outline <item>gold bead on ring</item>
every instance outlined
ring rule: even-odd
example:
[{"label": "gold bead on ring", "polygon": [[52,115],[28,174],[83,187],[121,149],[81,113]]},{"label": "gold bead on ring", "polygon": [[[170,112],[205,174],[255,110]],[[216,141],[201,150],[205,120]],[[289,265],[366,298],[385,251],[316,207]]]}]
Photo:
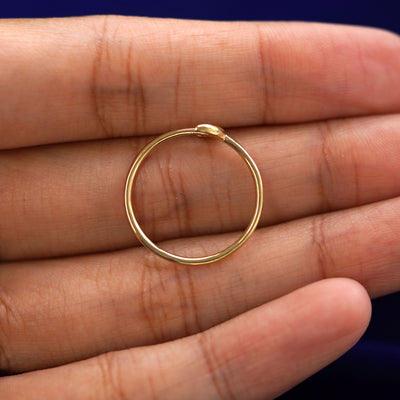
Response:
[{"label": "gold bead on ring", "polygon": [[[127,177],[125,189],[125,205],[126,211],[131,227],[141,243],[158,255],[168,260],[187,265],[196,265],[212,263],[225,257],[232,253],[245,243],[254,231],[259,221],[262,209],[263,201],[263,191],[261,175],[255,163],[250,156],[242,146],[226,134],[223,129],[213,125],[207,124],[201,124],[193,128],[177,130],[166,133],[158,137],[143,148],[134,161]],[[256,189],[256,206],[251,221],[240,238],[227,248],[217,253],[208,256],[200,257],[185,257],[172,254],[156,246],[142,230],[135,216],[132,205],[132,190],[135,177],[142,162],[151,151],[159,144],[175,137],[184,135],[194,135],[200,137],[215,137],[221,139],[235,150],[246,162],[252,174]]]}]

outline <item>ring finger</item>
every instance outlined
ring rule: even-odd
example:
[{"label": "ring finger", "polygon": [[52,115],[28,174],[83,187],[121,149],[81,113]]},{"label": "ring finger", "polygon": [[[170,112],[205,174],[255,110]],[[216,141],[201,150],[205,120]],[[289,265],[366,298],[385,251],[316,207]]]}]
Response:
[{"label": "ring finger", "polygon": [[[136,240],[128,224],[123,204],[123,192],[127,172],[134,156],[148,139],[129,139],[67,144],[1,152],[0,199],[0,259],[9,260],[55,257],[114,250],[136,245]],[[232,130],[232,134],[248,151],[260,168],[264,183],[265,203],[260,225],[265,226],[323,212],[352,207],[400,195],[398,176],[400,161],[397,149],[400,145],[400,115],[391,115],[282,127],[263,127]],[[181,237],[228,232],[242,229],[249,222],[252,209],[254,188],[252,178],[243,162],[231,149],[219,142],[195,139],[175,140],[158,150],[144,164],[135,183],[135,208],[145,231],[155,241]]]}]

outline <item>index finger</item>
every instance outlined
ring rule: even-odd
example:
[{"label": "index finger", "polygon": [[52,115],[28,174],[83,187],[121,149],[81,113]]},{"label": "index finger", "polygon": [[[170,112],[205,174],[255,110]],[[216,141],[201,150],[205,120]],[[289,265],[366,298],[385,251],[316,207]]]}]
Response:
[{"label": "index finger", "polygon": [[352,280],[336,278],[321,281],[304,287],[271,302],[260,306],[226,322],[199,334],[157,345],[110,352],[78,362],[18,375],[0,378],[0,398],[9,400],[69,399],[111,399],[120,400],[131,399],[152,400],[156,399],[171,400],[215,400],[230,399],[243,400],[274,399],[282,393],[336,359],[355,344],[365,330],[370,318],[370,302],[363,287]]},{"label": "index finger", "polygon": [[396,35],[373,29],[306,23],[222,22],[138,18],[115,16],[98,16],[81,18],[5,21],[0,23],[0,149],[49,143],[133,135],[154,134],[172,129],[192,126],[204,121],[227,127],[295,122],[376,113],[400,112],[400,91],[392,89],[400,86],[400,40]]}]

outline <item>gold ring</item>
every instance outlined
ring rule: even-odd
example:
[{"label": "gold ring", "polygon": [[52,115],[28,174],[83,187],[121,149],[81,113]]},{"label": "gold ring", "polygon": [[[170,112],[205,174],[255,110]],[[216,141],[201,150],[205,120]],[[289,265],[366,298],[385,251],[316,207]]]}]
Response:
[{"label": "gold ring", "polygon": [[[127,214],[131,227],[141,243],[158,255],[168,260],[182,264],[193,265],[197,265],[211,263],[221,259],[232,253],[245,243],[246,241],[255,230],[260,218],[263,202],[263,191],[261,175],[256,165],[250,156],[242,146],[227,135],[223,129],[209,124],[202,124],[193,128],[177,130],[166,133],[158,137],[143,148],[134,161],[127,177],[125,189],[125,206]],[[239,153],[245,160],[252,174],[256,188],[256,207],[250,223],[240,238],[223,251],[204,257],[185,257],[172,254],[158,247],[148,238],[139,225],[134,213],[132,205],[132,190],[135,177],[142,162],[151,151],[159,144],[167,140],[182,135],[195,135],[199,137],[215,137],[221,139]]]}]

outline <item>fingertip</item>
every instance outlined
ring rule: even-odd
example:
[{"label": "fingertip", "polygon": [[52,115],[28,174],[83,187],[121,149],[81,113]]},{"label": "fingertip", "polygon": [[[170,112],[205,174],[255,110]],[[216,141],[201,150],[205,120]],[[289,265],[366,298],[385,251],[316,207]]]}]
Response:
[{"label": "fingertip", "polygon": [[326,309],[324,314],[329,318],[335,317],[335,325],[337,336],[348,337],[349,340],[348,345],[350,346],[358,341],[368,327],[371,316],[371,301],[367,291],[358,281],[347,278],[331,278],[315,283],[321,290],[321,285],[323,285],[322,289],[325,295],[321,305],[328,308],[330,312]]}]

